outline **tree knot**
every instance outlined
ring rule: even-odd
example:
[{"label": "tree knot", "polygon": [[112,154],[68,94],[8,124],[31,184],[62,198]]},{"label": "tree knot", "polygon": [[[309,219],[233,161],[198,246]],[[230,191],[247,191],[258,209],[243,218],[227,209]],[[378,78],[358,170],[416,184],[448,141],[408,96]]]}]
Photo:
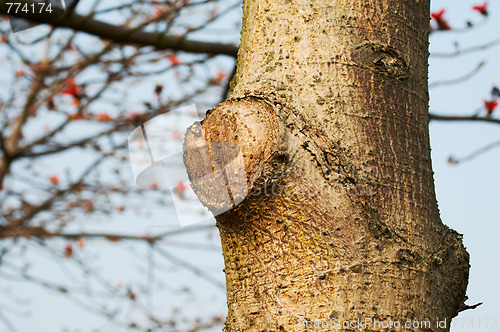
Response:
[{"label": "tree knot", "polygon": [[410,75],[410,69],[408,63],[397,49],[389,45],[385,45],[375,42],[364,41],[364,42],[357,46],[352,53],[352,60],[357,64],[362,67],[383,75],[392,78],[403,80],[408,79]]}]

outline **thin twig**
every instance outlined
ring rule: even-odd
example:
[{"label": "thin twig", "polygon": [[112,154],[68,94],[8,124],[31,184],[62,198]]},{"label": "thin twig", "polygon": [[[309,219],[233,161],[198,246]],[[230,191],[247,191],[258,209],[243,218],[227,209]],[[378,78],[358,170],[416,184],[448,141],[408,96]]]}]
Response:
[{"label": "thin twig", "polygon": [[448,53],[431,53],[431,57],[440,58],[447,58],[456,57],[467,54],[479,51],[485,50],[491,48],[500,44],[500,38],[499,38],[483,44],[474,46],[469,48],[462,49],[462,50],[458,49],[454,52]]},{"label": "thin twig", "polygon": [[430,119],[430,120],[445,121],[463,121],[482,122],[500,124],[500,119],[497,119],[489,117],[467,116],[460,116],[444,115],[440,115],[432,113],[429,113]]},{"label": "thin twig", "polygon": [[225,284],[214,278],[210,275],[195,266],[184,261],[172,255],[156,245],[152,244],[152,246],[156,252],[158,252],[160,255],[176,264],[177,264],[191,271],[195,275],[204,279],[212,284],[218,288],[225,291],[226,287]]},{"label": "thin twig", "polygon": [[489,144],[460,159],[457,159],[451,156],[449,157],[448,162],[451,164],[457,164],[472,160],[478,156],[487,152],[499,146],[500,146],[500,141],[496,141],[494,142]]},{"label": "thin twig", "polygon": [[466,81],[472,77],[476,74],[483,68],[487,61],[483,60],[471,71],[468,73],[458,78],[447,80],[433,82],[429,84],[429,89],[434,88],[440,86],[452,85],[459,84]]}]

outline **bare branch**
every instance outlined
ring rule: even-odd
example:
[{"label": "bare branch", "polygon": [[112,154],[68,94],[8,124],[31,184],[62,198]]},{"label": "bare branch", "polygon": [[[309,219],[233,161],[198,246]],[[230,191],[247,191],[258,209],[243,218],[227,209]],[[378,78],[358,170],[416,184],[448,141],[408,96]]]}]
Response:
[{"label": "bare branch", "polygon": [[457,164],[472,160],[478,156],[487,152],[499,146],[500,146],[500,141],[496,141],[494,142],[489,144],[460,159],[457,159],[451,156],[447,159],[450,164]]},{"label": "bare branch", "polygon": [[461,83],[468,80],[476,74],[483,68],[487,61],[483,60],[471,71],[468,73],[458,78],[453,79],[449,80],[438,81],[430,83],[429,84],[429,89],[434,88],[440,86],[453,85]]},{"label": "bare branch", "polygon": [[0,226],[0,239],[11,238],[38,238],[42,239],[53,238],[61,238],[69,240],[77,240],[81,238],[92,239],[104,239],[112,242],[125,241],[144,241],[150,243],[154,243],[162,240],[170,236],[201,230],[212,229],[214,225],[204,225],[202,226],[185,228],[173,230],[152,235],[134,235],[110,233],[99,233],[77,232],[72,233],[58,232],[52,232],[43,227],[36,226],[19,228],[21,227],[12,228],[8,226]]},{"label": "bare branch", "polygon": [[16,332],[18,331],[9,319],[1,312],[0,313],[0,320],[5,326],[6,327],[12,332]]},{"label": "bare branch", "polygon": [[474,309],[483,304],[483,302],[478,303],[473,305],[468,305],[464,303],[462,303],[460,307],[458,309],[457,314],[462,311]]},{"label": "bare branch", "polygon": [[40,212],[50,209],[58,198],[62,197],[69,192],[71,192],[80,186],[83,182],[86,176],[96,168],[99,164],[103,162],[106,155],[103,155],[95,161],[89,166],[86,169],[81,175],[79,179],[64,190],[57,190],[54,194],[39,205],[32,208],[22,217],[9,223],[9,227],[16,228],[24,225]]},{"label": "bare branch", "polygon": [[160,255],[176,264],[180,265],[194,273],[196,275],[204,279],[220,289],[224,290],[226,289],[225,284],[221,282],[197,267],[172,255],[156,245],[152,244],[152,246],[156,252],[160,254]]},{"label": "bare branch", "polygon": [[431,56],[437,58],[450,58],[459,56],[479,51],[485,50],[491,48],[500,44],[500,38],[499,38],[486,43],[481,45],[477,45],[469,48],[462,49],[462,50],[458,49],[454,52],[448,53],[431,53]]},{"label": "bare branch", "polygon": [[162,236],[138,235],[115,234],[109,233],[88,233],[84,232],[78,233],[73,233],[51,232],[42,227],[25,227],[21,228],[19,227],[11,229],[9,226],[4,227],[0,226],[0,239],[5,238],[42,238],[40,239],[49,238],[61,238],[69,240],[77,240],[81,238],[85,238],[104,239],[113,242],[117,242],[123,240],[143,241],[152,243],[161,240]]},{"label": "bare branch", "polygon": [[86,138],[64,145],[57,145],[50,147],[43,151],[37,152],[28,151],[26,152],[20,151],[15,157],[24,157],[33,158],[61,152],[76,147],[83,147],[88,144],[94,141],[98,138],[109,135],[121,129],[124,125],[119,123],[115,126],[102,132]]},{"label": "bare branch", "polygon": [[[36,13],[19,11],[16,13],[10,13],[9,15],[37,22],[50,24],[55,27],[68,28],[78,31],[84,32],[101,38],[110,40],[117,43],[134,44],[142,46],[152,46],[159,50],[169,49],[193,53],[199,53],[216,55],[221,54],[235,57],[237,53],[238,47],[231,44],[214,43],[188,40],[182,37],[167,36],[161,33],[156,33],[141,31],[137,31],[96,20],[86,16],[82,16],[75,13],[65,13],[63,9],[54,7],[52,13]],[[0,7],[0,13],[7,14],[6,8]],[[30,4],[33,1],[27,0],[26,3]],[[53,17],[59,17],[54,20]]]},{"label": "bare branch", "polygon": [[489,117],[467,116],[461,116],[443,115],[433,114],[435,113],[429,113],[430,119],[430,120],[445,121],[469,121],[482,122],[500,124],[500,119],[491,118]]}]

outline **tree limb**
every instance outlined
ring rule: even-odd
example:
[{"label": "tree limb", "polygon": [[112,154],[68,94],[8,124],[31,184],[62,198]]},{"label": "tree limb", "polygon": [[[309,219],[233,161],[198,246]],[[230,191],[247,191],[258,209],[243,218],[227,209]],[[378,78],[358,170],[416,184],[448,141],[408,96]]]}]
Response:
[{"label": "tree limb", "polygon": [[494,142],[489,144],[481,148],[466,156],[459,159],[455,158],[451,156],[449,157],[448,162],[451,164],[457,164],[472,160],[478,156],[487,152],[499,146],[500,146],[500,141],[496,141]]},{"label": "tree limb", "polygon": [[[199,53],[216,55],[221,54],[227,55],[235,57],[238,50],[237,46],[230,44],[215,43],[187,40],[182,37],[167,36],[161,33],[156,33],[141,31],[137,31],[110,24],[74,13],[67,13],[62,9],[57,7],[53,7],[53,13],[34,13],[30,11],[27,13],[20,11],[16,13],[9,13],[8,15],[36,22],[50,24],[55,27],[68,28],[78,31],[84,32],[101,38],[110,40],[117,43],[134,44],[142,46],[152,46],[159,50],[169,49],[193,53]],[[0,6],[0,13],[7,14],[7,11],[5,7]],[[35,2],[27,0],[28,5]]]},{"label": "tree limb", "polygon": [[174,256],[168,252],[156,245],[151,244],[152,248],[161,256],[175,264],[183,267],[191,271],[195,275],[204,279],[213,285],[220,289],[225,290],[226,288],[225,284],[220,282],[220,281],[204,271],[200,269],[194,265],[189,263]]},{"label": "tree limb", "polygon": [[476,74],[483,68],[487,61],[483,60],[471,71],[468,73],[460,77],[453,79],[449,80],[439,81],[429,83],[429,89],[431,89],[440,86],[455,85],[466,81],[472,77]]},{"label": "tree limb", "polygon": [[461,304],[457,311],[456,315],[461,312],[467,310],[474,309],[483,304],[483,302],[478,303],[473,305],[468,305],[464,303]]},{"label": "tree limb", "polygon": [[437,53],[433,52],[431,53],[431,57],[438,58],[449,58],[456,57],[467,54],[471,53],[488,49],[496,46],[500,44],[500,38],[499,38],[480,45],[473,46],[468,48],[460,49],[455,50],[454,52],[446,53]]},{"label": "tree limb", "polygon": [[471,121],[484,122],[500,124],[500,119],[490,118],[486,117],[468,116],[455,116],[441,115],[430,113],[429,112],[430,120],[447,121]]},{"label": "tree limb", "polygon": [[69,240],[77,240],[81,238],[85,238],[106,239],[112,242],[115,242],[123,240],[131,240],[144,241],[152,243],[161,240],[162,236],[152,235],[134,235],[103,233],[92,233],[78,232],[74,233],[52,232],[42,227],[35,226],[31,227],[19,227],[13,228],[0,226],[0,238],[52,238],[61,238]]}]

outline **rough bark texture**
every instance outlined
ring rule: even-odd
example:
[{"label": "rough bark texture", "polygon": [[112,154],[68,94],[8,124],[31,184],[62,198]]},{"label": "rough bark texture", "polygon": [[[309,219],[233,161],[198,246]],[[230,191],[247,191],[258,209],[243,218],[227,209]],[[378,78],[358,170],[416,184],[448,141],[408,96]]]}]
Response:
[{"label": "rough bark texture", "polygon": [[[429,146],[427,77],[429,0],[378,0],[367,2],[348,0],[245,0],[242,35],[237,65],[237,73],[230,98],[208,114],[202,124],[206,142],[230,142],[240,147],[245,165],[249,194],[238,206],[216,217],[223,244],[229,313],[224,331],[299,331],[312,326],[308,321],[338,323],[370,319],[381,322],[399,322],[405,331],[445,331],[465,299],[469,265],[460,235],[441,224],[435,196]],[[188,132],[185,154],[186,165],[193,180],[202,173],[218,168],[209,150],[205,169],[190,152]],[[192,184],[200,197],[206,194],[205,204],[213,208],[220,203],[207,184]],[[382,330],[375,323],[348,328],[340,326],[340,330]],[[407,321],[430,322],[430,326],[404,327]],[[339,330],[337,325],[322,325],[328,330]],[[446,320],[446,329],[435,324]]]}]

